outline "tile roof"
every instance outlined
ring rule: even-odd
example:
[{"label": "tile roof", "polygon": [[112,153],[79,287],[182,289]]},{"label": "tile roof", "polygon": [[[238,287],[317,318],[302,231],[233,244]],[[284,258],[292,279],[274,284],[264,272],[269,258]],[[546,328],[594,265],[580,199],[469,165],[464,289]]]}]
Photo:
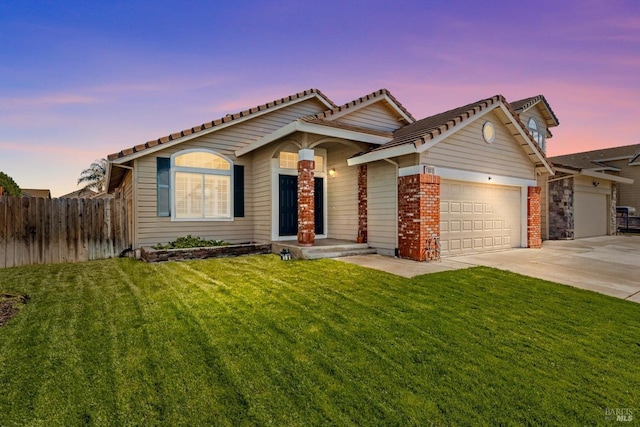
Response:
[{"label": "tile roof", "polygon": [[299,99],[312,94],[316,94],[326,101],[330,105],[337,109],[337,105],[317,89],[313,88],[257,106],[237,113],[227,115],[218,119],[156,139],[109,155],[108,160],[113,160],[127,156],[174,140],[182,137],[194,134],[255,114]]},{"label": "tile roof", "polygon": [[542,95],[535,96],[515,101],[510,103],[512,109],[517,113],[521,112],[528,109],[540,101],[542,101],[556,125],[559,124],[559,120],[551,108],[545,97]]},{"label": "tile roof", "polygon": [[394,139],[390,142],[374,148],[369,152],[384,150],[393,147],[412,143],[417,147],[423,144],[454,127],[465,120],[501,101],[507,105],[506,101],[502,95],[497,95],[488,98],[416,121],[399,129],[394,132]]},{"label": "tile roof", "polygon": [[549,160],[556,165],[570,166],[575,168],[586,169],[597,169],[611,166],[606,164],[607,159],[618,158],[629,158],[629,163],[633,162],[640,154],[640,144],[633,144],[624,146],[601,149],[558,156],[550,157]]},{"label": "tile roof", "polygon": [[412,115],[388,90],[383,88],[372,93],[359,98],[342,105],[338,106],[315,115],[316,118],[321,119],[325,119],[329,118],[333,115],[357,106],[369,100],[379,97],[384,97],[385,95],[395,103],[402,112],[414,121],[416,120]]}]

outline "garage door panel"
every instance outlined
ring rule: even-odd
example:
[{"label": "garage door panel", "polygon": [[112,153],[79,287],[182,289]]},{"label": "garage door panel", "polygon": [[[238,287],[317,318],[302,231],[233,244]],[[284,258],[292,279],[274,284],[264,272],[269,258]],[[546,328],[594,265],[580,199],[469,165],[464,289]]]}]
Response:
[{"label": "garage door panel", "polygon": [[521,198],[521,191],[519,187],[500,186],[452,181],[445,180],[442,184],[441,205],[444,209],[441,210],[441,247],[443,255],[470,252],[478,252],[520,246]]},{"label": "garage door panel", "polygon": [[592,193],[584,191],[576,191],[574,195],[574,215],[575,221],[574,225],[575,229],[574,234],[575,238],[589,237],[607,235],[608,211],[607,207],[608,203],[606,194],[598,193]]}]

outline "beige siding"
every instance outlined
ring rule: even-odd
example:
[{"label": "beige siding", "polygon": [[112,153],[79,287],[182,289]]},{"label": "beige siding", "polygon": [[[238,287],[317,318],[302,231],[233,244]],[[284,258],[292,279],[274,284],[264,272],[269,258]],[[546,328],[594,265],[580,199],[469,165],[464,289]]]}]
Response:
[{"label": "beige siding", "polygon": [[[421,156],[421,163],[437,166],[524,179],[535,179],[534,165],[494,112],[491,112],[464,127],[425,152]],[[482,136],[482,126],[487,120],[493,122],[496,132],[495,140],[490,144],[486,143]]]},{"label": "beige siding", "polygon": [[539,129],[542,134],[545,135],[545,139],[546,141],[547,129],[548,127],[545,119],[541,112],[539,107],[536,106],[519,115],[520,119],[523,124],[525,129],[528,130],[528,125],[529,119],[533,117],[536,121]]},{"label": "beige siding", "polygon": [[386,131],[392,131],[401,127],[404,123],[396,120],[401,116],[389,107],[384,105],[383,101],[379,101],[348,114],[340,117],[335,121],[342,123],[372,129]]},{"label": "beige siding", "polygon": [[639,216],[640,214],[640,165],[634,166],[628,166],[628,159],[623,160],[606,162],[607,164],[622,169],[617,175],[635,180],[633,184],[624,184],[618,183],[617,204],[619,206],[628,206],[635,207]]},{"label": "beige siding", "polygon": [[[252,161],[253,155],[248,155],[235,159],[234,151],[257,139],[274,131],[299,117],[324,111],[325,107],[315,100],[308,100],[259,117],[194,139],[140,158],[135,161],[137,175],[136,246],[150,245],[160,242],[167,242],[188,234],[209,239],[220,239],[232,242],[241,242],[253,240],[270,240],[270,202],[265,210],[265,197],[270,198],[270,176],[263,171],[271,165],[262,152],[256,155],[256,162]],[[194,148],[200,148],[212,150],[228,158],[236,164],[245,165],[245,218],[236,218],[232,221],[172,221],[170,217],[158,217],[156,198],[156,157],[169,157],[176,152]],[[259,190],[260,199],[254,200],[254,190]],[[254,216],[254,207],[260,210],[258,214]],[[258,177],[258,188],[253,188]],[[254,225],[254,217],[259,218]]]},{"label": "beige siding", "polygon": [[272,202],[275,196],[272,193],[272,185],[271,162],[274,147],[268,146],[253,152],[252,185],[254,195],[253,200],[254,222],[254,241],[271,241]]},{"label": "beige siding", "polygon": [[356,153],[356,149],[345,146],[339,146],[333,149],[328,149],[327,171],[334,167],[337,174],[332,178],[327,175],[327,202],[328,238],[351,240],[356,240],[358,228],[358,166],[348,167],[346,159]]},{"label": "beige siding", "polygon": [[368,196],[368,241],[370,246],[377,249],[381,253],[393,255],[397,244],[397,172],[395,166],[383,161],[380,161],[368,164],[367,178]]}]

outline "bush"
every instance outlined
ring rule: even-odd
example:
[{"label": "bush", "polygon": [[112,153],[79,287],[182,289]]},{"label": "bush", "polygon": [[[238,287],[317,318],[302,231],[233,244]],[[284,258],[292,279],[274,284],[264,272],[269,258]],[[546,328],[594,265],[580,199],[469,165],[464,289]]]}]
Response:
[{"label": "bush", "polygon": [[194,248],[205,247],[226,246],[230,244],[222,240],[206,240],[200,237],[194,237],[190,235],[186,235],[188,236],[178,238],[174,241],[164,245],[160,243],[151,247],[156,250],[169,249],[177,249]]},{"label": "bush", "polygon": [[0,171],[0,187],[3,187],[4,193],[11,196],[21,196],[21,191],[19,187],[12,178],[3,172]]}]

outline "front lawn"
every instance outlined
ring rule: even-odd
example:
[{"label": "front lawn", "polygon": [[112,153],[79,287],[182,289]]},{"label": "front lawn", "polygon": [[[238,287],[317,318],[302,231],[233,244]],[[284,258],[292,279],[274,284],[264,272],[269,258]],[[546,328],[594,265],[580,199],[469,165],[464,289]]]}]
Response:
[{"label": "front lawn", "polygon": [[640,305],[493,269],[479,268],[421,276],[411,280],[332,260],[283,262],[275,255],[149,265],[129,259],[0,269],[0,292],[29,295],[30,300],[0,331],[0,425],[276,425],[468,425],[485,424],[588,425],[608,423],[607,409],[627,408],[640,418]]}]

